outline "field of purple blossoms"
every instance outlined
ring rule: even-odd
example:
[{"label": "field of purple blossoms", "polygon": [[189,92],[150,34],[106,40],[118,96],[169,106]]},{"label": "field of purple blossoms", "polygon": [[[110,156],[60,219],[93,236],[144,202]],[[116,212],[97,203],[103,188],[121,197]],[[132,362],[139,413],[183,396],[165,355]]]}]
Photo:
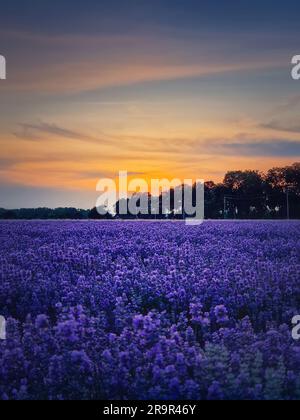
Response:
[{"label": "field of purple blossoms", "polygon": [[48,222],[1,222],[0,227],[1,250],[0,257],[0,314],[7,318],[7,340],[0,342],[0,399],[289,399],[300,399],[300,343],[292,339],[292,317],[300,312],[300,223],[264,222],[226,223],[218,222],[190,228],[181,223]]}]

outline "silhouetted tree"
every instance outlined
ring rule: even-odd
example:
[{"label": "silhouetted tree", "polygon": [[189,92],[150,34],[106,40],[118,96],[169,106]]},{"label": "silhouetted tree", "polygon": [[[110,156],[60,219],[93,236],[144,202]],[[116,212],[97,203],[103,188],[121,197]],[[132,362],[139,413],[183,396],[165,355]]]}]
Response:
[{"label": "silhouetted tree", "polygon": [[[217,184],[211,181],[205,183],[205,218],[210,219],[219,219],[224,217],[224,196],[226,207],[226,216],[230,218],[287,218],[287,200],[289,201],[291,218],[300,218],[300,163],[294,163],[293,165],[281,168],[272,168],[265,174],[255,171],[231,171],[226,174],[223,183]],[[170,214],[164,214],[163,204],[164,192],[158,197],[148,196],[148,215],[130,215],[128,211],[125,215],[120,214],[120,204],[129,205],[130,199],[125,202],[118,201],[115,206],[115,214],[111,211],[102,216],[98,213],[96,208],[85,210],[73,208],[59,208],[53,209],[47,208],[25,209],[18,209],[14,210],[0,209],[0,219],[44,219],[105,219],[112,219],[116,218],[129,219],[139,218],[144,219],[181,219],[186,216],[181,212],[184,207],[184,196],[183,196],[180,210],[175,202],[175,189],[170,189]],[[154,200],[158,200],[159,215],[151,215],[152,204]],[[131,199],[135,200],[135,205],[140,206],[139,202],[145,194],[139,196],[135,195]],[[196,189],[194,184],[192,191],[193,195],[193,205],[196,205]]]},{"label": "silhouetted tree", "polygon": [[88,218],[91,219],[96,220],[113,219],[114,216],[107,210],[106,214],[103,215],[98,212],[96,207],[95,207],[89,211]]}]

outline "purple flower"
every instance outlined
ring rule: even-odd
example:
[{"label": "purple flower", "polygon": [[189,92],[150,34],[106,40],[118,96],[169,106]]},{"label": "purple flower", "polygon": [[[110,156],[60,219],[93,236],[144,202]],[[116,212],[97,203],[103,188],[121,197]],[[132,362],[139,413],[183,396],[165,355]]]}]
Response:
[{"label": "purple flower", "polygon": [[1,250],[0,265],[0,314],[6,318],[6,340],[0,340],[0,396],[1,400],[22,399],[108,399],[112,400],[149,399],[278,399],[299,400],[300,344],[292,339],[291,318],[299,312],[300,223],[262,222],[228,223],[208,222],[200,227],[188,227],[181,223],[17,222],[0,223]]}]

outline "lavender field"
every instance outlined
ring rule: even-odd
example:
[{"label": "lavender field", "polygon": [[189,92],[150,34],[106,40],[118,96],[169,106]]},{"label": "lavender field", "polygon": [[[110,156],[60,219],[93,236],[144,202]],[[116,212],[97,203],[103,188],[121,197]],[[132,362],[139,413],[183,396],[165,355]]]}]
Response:
[{"label": "lavender field", "polygon": [[180,223],[24,222],[0,223],[1,252],[0,257],[0,312],[7,320],[7,339],[0,342],[0,399],[296,399],[300,399],[300,343],[292,339],[292,317],[300,312],[300,222],[207,223],[198,227],[188,227]]}]

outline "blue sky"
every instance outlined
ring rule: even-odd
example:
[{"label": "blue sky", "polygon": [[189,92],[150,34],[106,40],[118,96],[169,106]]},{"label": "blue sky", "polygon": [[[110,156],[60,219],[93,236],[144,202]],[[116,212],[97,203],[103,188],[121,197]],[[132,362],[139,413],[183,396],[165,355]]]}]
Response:
[{"label": "blue sky", "polygon": [[220,30],[229,29],[244,29],[249,26],[253,29],[261,27],[267,30],[271,28],[279,30],[284,26],[289,29],[294,26],[296,30],[299,26],[298,21],[299,3],[295,0],[288,0],[283,3],[277,0],[248,0],[154,0],[150,1],[144,0],[66,0],[62,1],[54,0],[25,0],[2,1],[1,10],[1,25],[10,28],[17,26],[50,33],[64,33],[69,32],[73,33],[75,24],[77,30],[84,32],[121,31],[130,27],[149,24],[153,27],[154,24],[200,30],[199,25],[214,32],[215,28],[211,25],[218,24]]},{"label": "blue sky", "polygon": [[220,181],[228,169],[258,169],[262,171],[277,165],[286,165],[300,160],[300,126],[298,122],[300,107],[300,83],[291,79],[291,57],[300,53],[299,2],[290,0],[285,2],[274,1],[128,0],[19,1],[14,0],[1,3],[0,30],[0,51],[7,59],[7,81],[0,81],[0,207],[48,205],[73,205],[83,207],[93,207],[97,197],[95,186],[100,175],[112,177],[120,170],[142,173],[147,177],[195,177]]}]

